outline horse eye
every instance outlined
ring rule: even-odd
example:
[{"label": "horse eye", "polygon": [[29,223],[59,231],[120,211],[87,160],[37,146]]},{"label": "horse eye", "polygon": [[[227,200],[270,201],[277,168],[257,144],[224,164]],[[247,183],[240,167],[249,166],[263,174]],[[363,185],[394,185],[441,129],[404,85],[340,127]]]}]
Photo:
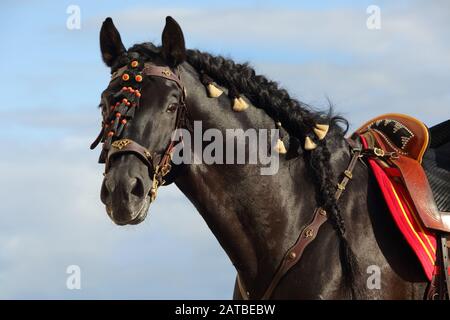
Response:
[{"label": "horse eye", "polygon": [[170,113],[172,113],[176,111],[178,107],[178,104],[177,103],[173,103],[169,105],[166,111]]}]

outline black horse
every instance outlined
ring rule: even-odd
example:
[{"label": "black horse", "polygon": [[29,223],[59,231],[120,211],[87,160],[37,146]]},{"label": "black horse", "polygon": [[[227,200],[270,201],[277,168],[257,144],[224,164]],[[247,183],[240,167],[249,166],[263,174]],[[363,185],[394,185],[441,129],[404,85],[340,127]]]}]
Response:
[{"label": "black horse", "polygon": [[[99,34],[103,59],[114,77],[102,95],[103,128],[97,142],[104,141],[103,160],[107,161],[107,169],[101,191],[101,198],[111,219],[119,225],[136,224],[143,220],[159,185],[175,183],[196,207],[230,258],[250,298],[260,298],[265,292],[286,252],[295,242],[304,226],[309,223],[317,206],[325,209],[329,219],[322,227],[315,240],[306,249],[301,260],[280,280],[270,297],[276,299],[423,299],[427,280],[414,255],[393,222],[377,185],[364,163],[358,161],[353,173],[353,179],[338,202],[334,198],[337,183],[351,158],[350,146],[344,137],[346,120],[332,114],[313,111],[310,107],[292,98],[275,83],[260,75],[246,64],[237,64],[231,60],[194,50],[186,50],[182,30],[172,18],[167,17],[160,48],[148,43],[136,45],[126,50],[111,19],[106,19]],[[202,121],[202,131],[215,127],[222,132],[230,128],[280,129],[281,137],[287,152],[280,151],[278,174],[260,175],[261,164],[172,164],[167,156],[172,150],[171,137],[175,127],[192,131],[194,121]],[[108,156],[108,150],[120,137],[135,142],[133,150]],[[148,76],[141,67],[146,64],[170,69],[166,76]],[[317,123],[327,123],[329,127],[326,137],[321,140],[314,131]],[[369,283],[375,269],[380,270],[380,286],[373,288]],[[236,281],[234,299],[244,298]],[[250,104],[247,109],[241,105],[232,107],[233,103]],[[222,91],[208,94],[207,88]],[[114,119],[116,108],[123,108]],[[168,170],[161,175],[161,165]]]}]

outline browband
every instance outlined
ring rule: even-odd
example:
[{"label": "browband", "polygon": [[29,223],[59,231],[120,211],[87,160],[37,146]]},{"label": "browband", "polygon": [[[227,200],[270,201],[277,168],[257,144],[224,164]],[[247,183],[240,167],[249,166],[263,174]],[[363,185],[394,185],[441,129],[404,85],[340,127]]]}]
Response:
[{"label": "browband", "polygon": [[167,67],[157,66],[149,63],[145,63],[142,72],[144,75],[160,77],[165,78],[165,79],[174,81],[183,92],[184,92],[184,87],[181,82],[181,80],[171,69]]}]

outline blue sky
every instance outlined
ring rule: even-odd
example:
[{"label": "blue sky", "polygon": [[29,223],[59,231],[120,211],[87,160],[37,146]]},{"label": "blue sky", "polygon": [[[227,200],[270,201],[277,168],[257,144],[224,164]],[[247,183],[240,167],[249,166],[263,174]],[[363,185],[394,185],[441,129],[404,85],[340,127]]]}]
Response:
[{"label": "blue sky", "polygon": [[[336,110],[346,116],[354,128],[367,119],[386,112],[402,112],[418,117],[431,126],[450,117],[450,30],[447,14],[450,8],[446,1],[435,1],[431,7],[427,1],[248,1],[213,2],[204,1],[154,1],[4,1],[0,14],[0,38],[3,42],[0,63],[3,75],[0,79],[3,101],[0,105],[0,115],[3,120],[0,134],[8,147],[0,159],[1,194],[0,211],[0,298],[154,298],[208,298],[230,299],[235,275],[232,265],[194,208],[174,186],[164,188],[143,225],[121,228],[112,224],[101,205],[99,197],[102,167],[96,164],[98,151],[89,151],[88,146],[98,131],[100,116],[97,107],[100,93],[108,82],[109,72],[100,59],[98,36],[101,23],[107,16],[112,16],[127,47],[137,42],[154,41],[158,44],[166,15],[172,15],[184,29],[187,46],[228,56],[238,61],[250,61],[258,72],[278,81],[296,97],[319,108],[327,106],[327,97],[335,104]],[[78,264],[82,271],[82,290],[66,289],[66,266]],[[66,29],[66,8],[73,3],[81,8],[81,30]],[[367,5],[378,4],[381,10],[381,30],[366,29]]]}]

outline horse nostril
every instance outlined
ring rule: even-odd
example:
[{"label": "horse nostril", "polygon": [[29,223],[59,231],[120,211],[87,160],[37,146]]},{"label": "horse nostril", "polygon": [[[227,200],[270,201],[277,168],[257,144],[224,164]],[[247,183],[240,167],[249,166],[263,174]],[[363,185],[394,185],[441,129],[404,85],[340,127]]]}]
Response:
[{"label": "horse nostril", "polygon": [[143,181],[139,178],[135,178],[131,184],[131,194],[139,198],[143,198],[145,195],[145,190]]},{"label": "horse nostril", "polygon": [[105,204],[107,203],[110,196],[111,190],[110,191],[110,186],[108,186],[108,183],[106,179],[104,179],[101,188],[100,193],[100,197],[103,203]]},{"label": "horse nostril", "polygon": [[106,188],[109,193],[115,192],[114,191],[116,187],[115,181],[113,179],[105,177],[104,182]]}]

